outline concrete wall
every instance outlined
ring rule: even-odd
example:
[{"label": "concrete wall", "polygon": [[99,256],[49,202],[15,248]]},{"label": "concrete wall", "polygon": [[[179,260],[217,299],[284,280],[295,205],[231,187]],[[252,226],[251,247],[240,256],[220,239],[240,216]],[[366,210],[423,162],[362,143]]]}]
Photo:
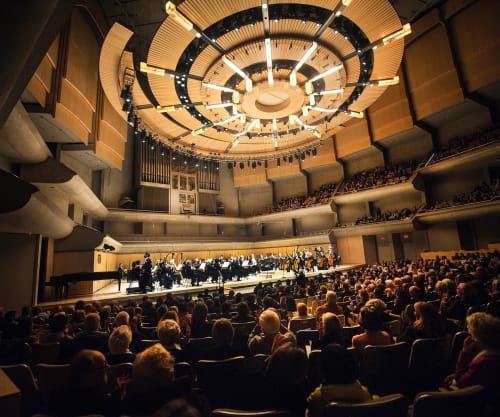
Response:
[{"label": "concrete wall", "polygon": [[274,180],[274,184],[275,200],[277,202],[283,199],[295,196],[308,195],[307,182],[307,178],[303,175],[297,175],[285,178],[281,178]]},{"label": "concrete wall", "polygon": [[267,208],[272,207],[272,188],[270,184],[245,187],[239,189],[239,196],[240,216],[246,217],[258,214],[260,212],[265,213]]},{"label": "concrete wall", "polygon": [[355,222],[357,218],[364,216],[369,214],[368,203],[364,202],[365,203],[361,203],[342,205],[338,205],[337,209],[339,221],[342,224],[349,224]]},{"label": "concrete wall", "polygon": [[342,180],[343,176],[343,170],[340,164],[336,164],[334,165],[325,167],[321,169],[314,170],[308,171],[309,193],[312,193],[320,188],[320,186],[325,184],[332,183],[338,184]]},{"label": "concrete wall", "polygon": [[239,209],[238,190],[234,186],[232,169],[229,169],[225,163],[221,163],[219,168],[220,182],[220,192],[217,199],[221,202],[224,207],[224,211],[226,216],[239,216]]},{"label": "concrete wall", "polygon": [[429,250],[433,251],[444,250],[451,250],[455,249],[460,248],[460,242],[457,228],[455,222],[447,222],[449,223],[444,223],[433,225],[427,230],[429,246]]},{"label": "concrete wall", "polygon": [[34,235],[18,234],[0,233],[0,262],[2,265],[2,271],[0,275],[0,304],[4,309],[4,311],[15,310],[19,313],[22,306],[34,304],[35,299],[33,296],[37,274],[38,244],[38,236]]},{"label": "concrete wall", "polygon": [[372,148],[365,150],[349,156],[345,157],[345,176],[350,177],[358,173],[362,172],[366,170],[371,170],[377,167],[384,167],[384,161],[382,152],[377,149],[373,147]]}]

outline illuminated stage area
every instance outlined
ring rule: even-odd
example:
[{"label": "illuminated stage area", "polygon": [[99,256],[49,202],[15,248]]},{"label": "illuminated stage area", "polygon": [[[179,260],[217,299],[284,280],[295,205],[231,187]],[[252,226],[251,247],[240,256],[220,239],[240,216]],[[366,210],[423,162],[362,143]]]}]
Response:
[{"label": "illuminated stage area", "polygon": [[[174,284],[172,289],[155,288],[153,291],[149,291],[145,294],[141,293],[127,294],[128,283],[124,279],[121,284],[121,291],[118,290],[118,283],[112,283],[95,292],[91,295],[47,301],[37,304],[43,308],[48,308],[61,305],[73,305],[76,301],[81,300],[90,302],[97,301],[103,304],[114,302],[122,303],[128,300],[140,300],[146,295],[152,298],[163,297],[169,293],[175,296],[182,296],[189,293],[193,297],[207,290],[211,292],[217,291],[223,285],[220,283],[207,281],[197,286],[192,286],[188,283],[179,285]],[[256,274],[250,275],[238,281],[234,278],[225,282],[223,286],[225,294],[231,290],[243,293],[251,292],[254,286],[260,282],[267,283],[274,283],[278,281],[289,280],[295,280],[296,277],[294,271],[288,272],[281,270],[267,271]],[[319,271],[306,272],[306,277],[329,274],[336,272],[344,272],[360,266],[355,264],[339,265],[334,269]],[[133,282],[130,287],[136,288],[139,283]]]}]

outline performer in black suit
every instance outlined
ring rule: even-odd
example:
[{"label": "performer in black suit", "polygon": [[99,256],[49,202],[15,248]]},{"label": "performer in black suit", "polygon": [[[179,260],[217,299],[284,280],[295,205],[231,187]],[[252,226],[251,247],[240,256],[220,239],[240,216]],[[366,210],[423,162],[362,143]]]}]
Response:
[{"label": "performer in black suit", "polygon": [[140,286],[142,292],[145,293],[147,292],[147,287],[152,285],[151,284],[152,278],[151,274],[152,268],[152,262],[150,258],[150,255],[147,251],[144,256],[144,261],[141,268],[141,272],[139,280],[139,288]]}]

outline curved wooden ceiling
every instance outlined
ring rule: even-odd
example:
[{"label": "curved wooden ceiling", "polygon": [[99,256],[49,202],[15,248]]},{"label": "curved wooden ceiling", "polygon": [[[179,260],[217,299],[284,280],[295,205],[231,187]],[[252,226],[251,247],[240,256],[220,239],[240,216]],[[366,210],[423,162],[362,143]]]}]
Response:
[{"label": "curved wooden ceiling", "polygon": [[[372,81],[392,79],[398,72],[404,50],[404,40],[400,39],[382,46],[382,39],[403,29],[401,21],[388,0],[268,1],[244,0],[237,2],[222,0],[186,0],[177,5],[177,11],[195,26],[189,31],[171,15],[167,15],[150,41],[145,63],[164,69],[175,76],[148,73],[136,77],[132,93],[142,101],[134,113],[140,118],[140,126],[174,149],[204,158],[228,160],[270,159],[315,147],[342,123],[362,112],[378,99],[388,86],[369,86]],[[297,86],[290,85],[290,73],[314,42],[318,46],[297,72]],[[253,91],[247,91],[247,82],[223,59],[224,55],[252,81]],[[269,85],[266,37],[270,40],[271,65],[274,84]],[[178,106],[180,110],[156,113],[156,106]],[[306,89],[306,81],[318,78],[311,86],[316,94],[311,97]],[[339,64],[341,69],[323,77],[319,76]],[[204,82],[224,87],[226,91],[205,87]],[[339,89],[343,92],[323,95],[318,93]],[[206,108],[210,105],[228,103],[226,107]],[[322,27],[331,16],[332,24]],[[123,74],[117,73],[118,80],[123,80]]]}]

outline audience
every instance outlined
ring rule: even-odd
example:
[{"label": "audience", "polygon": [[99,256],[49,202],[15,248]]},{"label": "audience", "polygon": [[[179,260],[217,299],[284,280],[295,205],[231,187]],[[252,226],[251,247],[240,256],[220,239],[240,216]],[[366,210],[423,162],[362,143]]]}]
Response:
[{"label": "audience", "polygon": [[455,195],[452,199],[441,201],[436,201],[432,203],[428,203],[425,209],[427,211],[443,209],[462,205],[471,204],[498,199],[500,196],[500,179],[494,179],[491,184],[483,183],[473,188],[471,191]]},{"label": "audience", "polygon": [[323,372],[323,383],[316,387],[307,399],[309,414],[310,417],[324,417],[324,409],[327,404],[334,401],[339,402],[363,402],[371,399],[371,396],[366,387],[362,386],[360,382],[356,379],[356,365],[352,353],[345,348],[337,344],[328,344],[321,350],[321,364]]},{"label": "audience", "polygon": [[360,173],[356,174],[349,178],[345,179],[343,187],[341,191],[344,194],[382,186],[400,183],[407,181],[410,177],[417,166],[417,161],[408,161],[408,162],[397,164],[387,167],[382,168],[378,167],[368,171],[364,171]]},{"label": "audience", "polygon": [[134,362],[135,358],[135,354],[131,352],[129,348],[132,341],[132,330],[126,325],[121,325],[113,330],[109,337],[108,342],[109,353],[106,354],[107,362],[112,365],[121,363]]},{"label": "audience", "polygon": [[460,388],[478,384],[486,387],[491,394],[495,395],[498,402],[498,397],[500,385],[500,319],[484,312],[477,312],[468,316],[466,321],[468,330],[470,335],[465,341],[456,364],[456,371],[454,375],[454,384]]},{"label": "audience", "polygon": [[[146,298],[140,305],[136,301],[112,302],[108,305],[77,303],[73,306],[57,307],[44,311],[39,308],[23,308],[18,318],[13,311],[0,316],[0,348],[10,345],[19,351],[24,342],[59,340],[72,348],[62,361],[71,361],[73,369],[81,369],[82,375],[49,402],[54,415],[72,415],[82,411],[107,415],[150,415],[170,400],[179,401],[186,400],[206,415],[210,414],[192,389],[193,379],[173,378],[173,364],[191,358],[190,342],[180,328],[208,329],[215,345],[200,357],[218,360],[244,354],[244,367],[236,372],[236,382],[249,397],[247,406],[253,409],[258,406],[287,408],[295,415],[302,415],[308,393],[303,387],[303,351],[294,353],[295,339],[285,326],[298,319],[308,317],[307,304],[295,300],[311,296],[312,315],[319,319],[320,339],[312,344],[312,348],[325,350],[333,343],[346,346],[345,334],[338,316],[345,312],[360,320],[365,333],[352,337],[348,344],[360,349],[369,344],[390,344],[393,339],[382,329],[386,321],[398,319],[404,328],[399,338],[410,343],[418,338],[449,336],[466,324],[472,337],[465,344],[456,368],[455,378],[457,387],[468,386],[479,380],[491,389],[498,386],[498,328],[498,320],[484,313],[467,314],[470,307],[486,309],[480,305],[498,300],[500,272],[500,257],[498,252],[457,253],[452,258],[438,257],[413,261],[401,260],[366,266],[345,272],[330,272],[298,281],[262,282],[252,294],[212,295],[207,292],[199,294],[196,301],[171,295],[154,302]],[[118,391],[108,392],[112,386],[100,372],[107,364],[133,360],[134,352],[139,353],[134,363],[134,372],[128,386],[126,380],[119,381]],[[258,323],[251,334],[243,333],[246,345],[235,345],[233,324],[225,317],[208,323],[207,314],[209,308],[214,318],[225,304],[230,317],[238,310],[234,323]],[[156,328],[161,343],[143,351],[141,325],[154,317],[161,317]],[[311,398],[329,399],[328,385],[336,386],[335,393],[344,392],[337,386],[346,387],[355,384],[355,380],[333,380],[325,378],[322,389]],[[3,364],[20,356],[10,356],[13,349],[0,351]],[[141,366],[144,373],[156,375],[160,380],[145,382],[141,376]],[[252,357],[255,352],[272,356],[268,361]],[[281,322],[296,308],[297,316]],[[233,405],[245,405],[238,394]],[[88,398],[95,398],[95,407],[88,407]],[[258,386],[255,396],[249,386]],[[309,405],[312,414],[316,400]],[[92,390],[88,386],[90,379],[94,381]],[[141,304],[148,310],[146,319]],[[454,330],[450,330],[450,322],[455,324]],[[148,359],[141,362],[143,352]],[[70,314],[73,319],[65,325]],[[151,370],[157,365],[161,371]],[[134,348],[134,338],[139,341]]]}]

